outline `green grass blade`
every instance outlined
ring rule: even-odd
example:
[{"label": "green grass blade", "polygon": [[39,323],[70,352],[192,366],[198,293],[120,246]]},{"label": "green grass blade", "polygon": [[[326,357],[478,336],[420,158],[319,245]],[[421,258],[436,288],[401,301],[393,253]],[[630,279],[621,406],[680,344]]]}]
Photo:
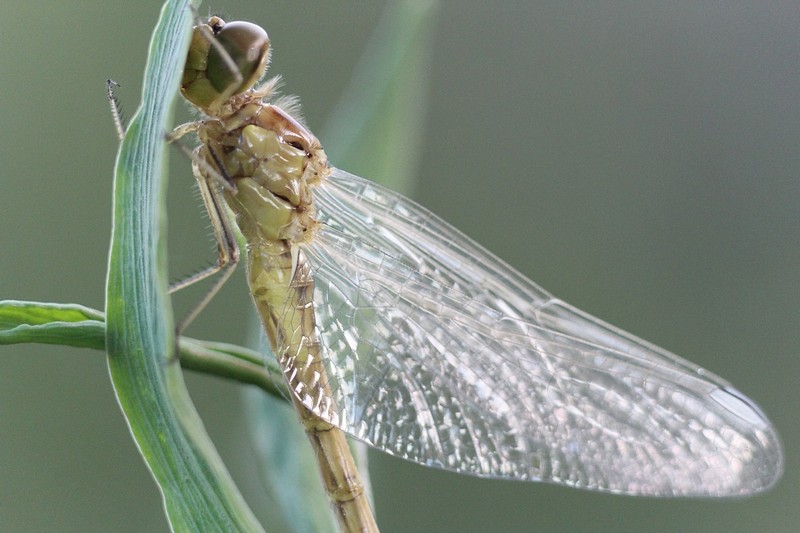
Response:
[{"label": "green grass blade", "polygon": [[420,140],[427,108],[428,75],[438,3],[434,0],[407,0],[390,4],[376,27],[347,89],[335,107],[320,135],[325,143],[326,151],[336,166],[380,183],[404,194],[412,194],[416,180],[416,168],[420,158]]},{"label": "green grass blade", "polygon": [[[100,350],[105,350],[105,316],[103,312],[76,304],[61,304],[8,300],[0,302],[0,345],[31,343],[59,345]],[[181,337],[178,341],[181,368],[233,380],[243,384],[254,385],[285,403],[288,395],[281,371],[276,361],[263,358],[261,353],[236,345]]]},{"label": "green grass blade", "polygon": [[75,304],[55,304],[7,300],[0,302],[0,344],[37,343],[103,349],[105,332],[104,316],[102,312]]},{"label": "green grass blade", "polygon": [[[279,506],[283,520],[289,530],[299,533],[312,531],[322,533],[338,531],[337,523],[330,509],[330,501],[323,488],[316,460],[311,451],[305,434],[294,409],[281,399],[273,396],[266,396],[259,391],[246,389],[242,392],[251,440],[256,451],[257,463],[262,477]],[[254,338],[248,345],[261,347],[262,351],[272,358],[260,320],[253,315],[251,329]]]},{"label": "green grass blade", "polygon": [[[425,109],[426,75],[436,2],[404,2],[390,5],[376,28],[351,84],[320,136],[333,163],[341,168],[351,170],[405,192],[413,190],[414,170],[419,158],[418,133],[422,126]],[[245,398],[253,438],[266,480],[271,487],[293,531],[336,531],[326,496],[321,489],[317,467],[295,413],[271,398],[245,390]],[[353,448],[364,483],[369,484],[364,445],[357,443]],[[261,331],[260,321],[253,317],[253,331]],[[292,487],[286,488],[286,479],[293,479]],[[255,340],[248,345],[259,346],[259,341]],[[260,347],[265,346],[262,333]]]},{"label": "green grass blade", "polygon": [[23,301],[5,300],[0,302],[0,328],[19,324],[42,325],[54,322],[78,322],[88,320],[104,321],[104,313],[78,304],[64,304],[29,302]]},{"label": "green grass blade", "polygon": [[164,168],[166,149],[164,137],[170,126],[172,111],[187,48],[192,16],[188,0],[175,0],[165,4],[150,45],[141,106],[132,120],[118,156],[115,178],[114,222],[107,283],[107,345],[109,367],[116,394],[138,446],[161,490],[171,527],[177,531],[258,531],[262,529],[236,488],[209,439],[186,391],[179,365],[174,363],[174,326],[167,291],[164,195],[166,191]]}]

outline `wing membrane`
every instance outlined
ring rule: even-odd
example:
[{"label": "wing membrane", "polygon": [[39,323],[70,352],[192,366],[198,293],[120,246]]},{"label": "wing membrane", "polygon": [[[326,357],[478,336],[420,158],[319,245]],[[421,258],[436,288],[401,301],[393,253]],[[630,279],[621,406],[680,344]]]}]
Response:
[{"label": "wing membrane", "polygon": [[413,201],[360,178],[335,169],[333,176],[317,190],[318,215],[324,227],[306,252],[314,272],[317,325],[322,358],[326,361],[328,386],[297,392],[320,416],[358,438],[386,452],[422,464],[475,475],[556,482],[579,487],[623,493],[658,495],[739,495],[766,489],[780,476],[782,459],[777,434],[757,407],[725,381],[676,356],[586,314],[553,297],[472,240]]}]

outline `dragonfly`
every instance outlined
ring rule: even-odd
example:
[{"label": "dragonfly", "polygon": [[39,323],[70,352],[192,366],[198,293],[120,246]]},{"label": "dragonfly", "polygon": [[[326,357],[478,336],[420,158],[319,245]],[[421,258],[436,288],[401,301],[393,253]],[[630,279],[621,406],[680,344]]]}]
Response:
[{"label": "dragonfly", "polygon": [[413,200],[330,165],[320,142],[297,117],[295,100],[275,96],[276,78],[257,86],[267,69],[271,47],[266,31],[253,23],[211,17],[194,28],[181,86],[182,96],[202,113],[202,119],[175,128],[171,140],[195,133],[200,141],[191,161],[219,248],[218,263],[186,281],[191,283],[221,271],[219,288],[239,259],[234,223],[246,240],[247,283],[298,413],[320,462],[320,470],[344,531],[378,531],[345,439],[344,433],[392,455],[426,466],[477,476],[546,482],[618,494],[676,497],[730,497],[754,494],[770,488],[782,474],[783,458],[779,434],[757,405],[725,380],[692,363],[606,323],[552,296],[498,257]]}]

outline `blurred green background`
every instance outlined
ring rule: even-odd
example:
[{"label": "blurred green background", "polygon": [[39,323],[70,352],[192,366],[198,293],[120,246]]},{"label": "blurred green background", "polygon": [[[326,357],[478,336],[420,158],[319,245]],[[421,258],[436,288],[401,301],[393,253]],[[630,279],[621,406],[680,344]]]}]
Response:
[{"label": "blurred green background", "polygon": [[[542,4],[444,0],[437,17],[416,198],[564,300],[721,374],[762,406],[782,434],[787,460],[783,481],[769,494],[737,501],[659,500],[609,496],[539,484],[480,480],[426,469],[373,452],[370,459],[379,522],[385,531],[675,530],[790,531],[800,527],[799,427],[800,325],[800,45],[800,11],[794,3],[639,2]],[[103,92],[107,76],[124,85],[118,93],[129,113],[136,107],[149,38],[160,4],[36,1],[6,3],[0,42],[0,213],[0,299],[76,302],[102,309],[116,140]],[[166,531],[158,492],[128,433],[111,389],[102,353],[47,346],[0,347],[0,531]],[[215,12],[265,25],[274,45],[272,72],[284,75],[286,91],[300,96],[309,125],[318,131],[339,98],[381,12],[382,4],[245,1],[211,3]],[[192,374],[187,381],[206,425],[256,513],[268,516],[271,500],[256,478],[239,402],[240,386]],[[174,151],[170,189],[170,252],[175,278],[202,266],[214,256],[186,160]],[[249,305],[244,280],[238,275],[188,332],[205,338],[242,342]],[[192,302],[179,297],[178,309]]]}]

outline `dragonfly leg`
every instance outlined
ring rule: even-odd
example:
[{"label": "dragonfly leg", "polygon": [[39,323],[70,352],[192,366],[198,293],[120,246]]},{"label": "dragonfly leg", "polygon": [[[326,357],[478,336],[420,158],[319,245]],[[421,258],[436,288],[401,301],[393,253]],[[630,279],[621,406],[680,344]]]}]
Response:
[{"label": "dragonfly leg", "polygon": [[115,127],[119,140],[122,141],[127,129],[125,124],[121,105],[114,92],[114,87],[121,87],[118,83],[110,79],[106,79],[107,91],[107,96],[111,108],[112,116]]},{"label": "dragonfly leg", "polygon": [[203,121],[193,121],[176,126],[170,133],[166,134],[166,138],[167,142],[181,146],[178,141],[188,134],[197,132],[203,126]]},{"label": "dragonfly leg", "polygon": [[195,133],[204,125],[204,121],[194,121],[177,126],[173,131],[166,135],[167,142],[173,144],[185,154],[195,165],[199,166],[202,173],[213,178],[220,186],[229,191],[235,191],[235,186],[232,179],[224,172],[224,168],[221,162],[215,153],[210,152],[216,166],[216,168],[208,163],[205,159],[198,157],[196,153],[178,141],[184,136],[190,133]]},{"label": "dragonfly leg", "polygon": [[240,251],[236,241],[236,236],[224,207],[224,200],[217,184],[217,178],[204,172],[199,160],[205,160],[195,151],[192,158],[194,174],[197,180],[203,202],[209,215],[218,252],[218,256],[215,263],[199,272],[171,285],[169,289],[170,294],[219,273],[221,274],[205,295],[181,321],[178,325],[177,331],[181,332],[191,323],[206,306],[230,277],[239,261]]}]

